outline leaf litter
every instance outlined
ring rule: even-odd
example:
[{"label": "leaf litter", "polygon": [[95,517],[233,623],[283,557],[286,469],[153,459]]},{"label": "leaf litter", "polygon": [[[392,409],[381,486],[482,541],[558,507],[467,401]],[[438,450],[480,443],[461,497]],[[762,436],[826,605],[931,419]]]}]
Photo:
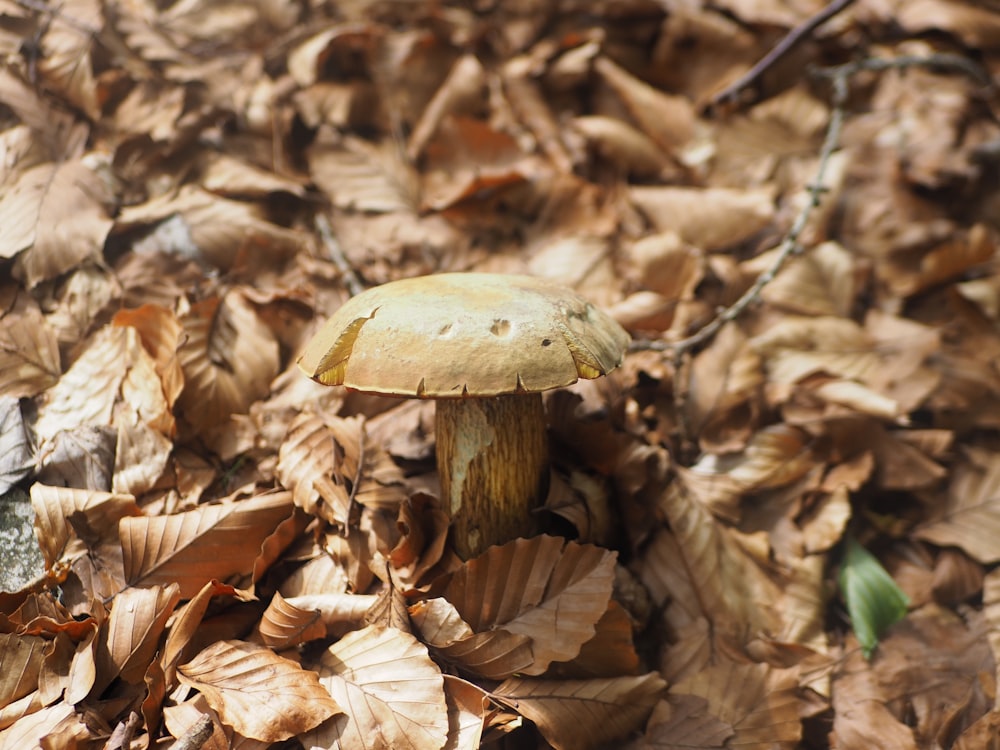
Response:
[{"label": "leaf litter", "polygon": [[[997,19],[975,2],[851,2],[732,99],[729,88],[789,32],[804,27],[824,3],[587,3],[497,4],[70,2],[55,7],[11,1],[0,15],[0,152],[0,395],[3,486],[29,489],[45,577],[0,597],[0,748],[62,747],[551,748],[986,747],[1000,726],[995,705],[1000,624],[996,495],[1000,417],[1000,275],[996,253]],[[305,341],[356,287],[429,273],[467,270],[532,273],[572,286],[614,314],[636,341],[620,372],[548,396],[552,481],[540,518],[548,533],[461,561],[452,551],[433,462],[434,426],[424,406],[317,387],[293,368]],[[881,608],[876,579],[893,586],[893,615],[852,629],[850,619]],[[875,577],[850,586],[850,544],[863,546]],[[813,66],[855,63],[850,79],[810,76]],[[821,150],[836,118],[844,125],[830,154]],[[839,100],[829,81],[848,82],[852,97]],[[740,296],[776,268],[746,304]]]}]

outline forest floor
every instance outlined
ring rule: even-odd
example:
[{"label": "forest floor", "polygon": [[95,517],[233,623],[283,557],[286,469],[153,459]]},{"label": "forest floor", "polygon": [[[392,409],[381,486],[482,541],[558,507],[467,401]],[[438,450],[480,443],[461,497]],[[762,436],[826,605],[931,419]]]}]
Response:
[{"label": "forest floor", "polygon": [[[340,748],[436,750],[480,748],[963,748],[997,747],[1000,614],[1000,9],[992,0],[518,0],[514,2],[259,0],[0,0],[0,493],[28,492],[45,574],[0,598],[0,748]],[[536,520],[546,533],[494,547],[466,562],[454,553],[436,469],[433,402],[374,397],[309,381],[295,362],[320,325],[355,293],[393,280],[450,271],[532,274],[573,289],[627,329],[632,345],[614,373],[545,394],[552,474]]]}]

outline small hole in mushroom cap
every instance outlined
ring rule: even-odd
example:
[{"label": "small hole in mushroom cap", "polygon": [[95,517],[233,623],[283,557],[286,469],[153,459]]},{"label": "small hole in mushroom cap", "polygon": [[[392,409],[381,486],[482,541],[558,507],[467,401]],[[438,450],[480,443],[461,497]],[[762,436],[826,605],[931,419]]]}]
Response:
[{"label": "small hole in mushroom cap", "polygon": [[541,345],[544,347],[550,346],[552,342],[550,339],[546,338],[541,341]]},{"label": "small hole in mushroom cap", "polygon": [[449,336],[452,330],[452,323],[447,323],[440,328],[438,332],[438,336],[443,338]]},{"label": "small hole in mushroom cap", "polygon": [[508,320],[501,319],[495,319],[490,330],[492,334],[498,337],[505,337],[510,334],[511,326]]}]

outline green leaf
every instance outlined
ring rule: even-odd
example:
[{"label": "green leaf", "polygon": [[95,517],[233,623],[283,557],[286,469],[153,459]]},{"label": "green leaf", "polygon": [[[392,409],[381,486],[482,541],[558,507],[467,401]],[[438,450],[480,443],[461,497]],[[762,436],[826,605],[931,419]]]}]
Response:
[{"label": "green leaf", "polygon": [[878,643],[878,639],[885,629],[905,617],[909,603],[908,598],[874,556],[863,547],[852,537],[848,537],[839,580],[841,589],[853,627],[866,659],[870,657]]}]

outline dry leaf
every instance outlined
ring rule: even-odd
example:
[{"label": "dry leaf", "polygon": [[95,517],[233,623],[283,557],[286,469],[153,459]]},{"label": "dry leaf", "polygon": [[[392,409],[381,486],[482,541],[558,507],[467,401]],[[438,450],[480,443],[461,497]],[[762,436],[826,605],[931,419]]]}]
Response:
[{"label": "dry leaf", "polygon": [[108,213],[112,201],[110,187],[94,169],[82,160],[70,160],[57,165],[43,164],[22,173],[16,183],[0,199],[0,225],[19,228],[5,235],[0,242],[0,257],[10,258],[18,255],[15,272],[30,288],[70,270],[88,258],[99,258],[112,223]]},{"label": "dry leaf", "polygon": [[29,440],[19,400],[12,396],[0,396],[0,495],[5,495],[19,482],[33,470],[34,450]]},{"label": "dry leaf", "polygon": [[512,678],[505,681],[493,692],[498,699],[534,722],[548,742],[557,750],[583,750],[600,747],[624,738],[641,726],[666,687],[665,681],[654,672],[639,676],[584,680],[558,680]]},{"label": "dry leaf", "polygon": [[308,731],[343,710],[319,683],[315,672],[305,670],[294,662],[279,656],[262,646],[240,641],[219,641],[204,649],[191,661],[178,667],[178,677],[183,684],[200,691],[222,720],[244,736],[266,742],[279,742]]},{"label": "dry leaf", "polygon": [[[466,563],[449,577],[442,594],[469,626],[474,635],[457,641],[444,650],[447,656],[480,673],[496,678],[517,672],[530,675],[542,674],[552,662],[571,660],[594,634],[594,627],[606,611],[614,576],[614,554],[595,546],[566,543],[555,537],[541,536],[530,539],[521,539],[487,550],[483,555]],[[511,651],[520,652],[526,639],[530,643],[531,664],[524,664],[512,658],[509,663],[499,657]]]},{"label": "dry leaf", "polygon": [[395,509],[404,498],[403,474],[383,449],[368,438],[363,418],[324,418],[303,412],[289,426],[289,431],[279,450],[278,476],[284,485],[292,489],[296,504],[311,513],[334,523],[346,525],[352,502],[376,509]]},{"label": "dry leaf", "polygon": [[280,492],[222,504],[202,506],[195,510],[168,516],[143,516],[123,519],[119,527],[124,560],[126,580],[132,585],[179,584],[182,598],[191,598],[211,579],[227,580],[232,577],[249,577],[254,571],[255,563],[262,553],[262,547],[278,525],[292,514],[291,493]]},{"label": "dry leaf", "polygon": [[407,633],[373,626],[349,634],[324,652],[319,665],[320,682],[340,705],[352,707],[351,713],[334,719],[301,738],[306,750],[325,750],[336,747],[363,748],[367,750],[438,750],[444,746],[450,727],[441,672],[430,659],[424,646]]},{"label": "dry leaf", "polygon": [[981,563],[992,563],[1000,560],[1000,547],[995,543],[1000,529],[1000,464],[993,453],[971,447],[965,450],[965,460],[957,464],[944,502],[939,504],[934,519],[919,526],[914,533],[920,538],[942,546],[957,545]]},{"label": "dry leaf", "polygon": [[178,406],[185,417],[200,433],[216,437],[229,427],[229,418],[236,413],[245,413],[253,401],[267,393],[271,381],[278,371],[279,359],[278,345],[272,332],[263,323],[243,296],[237,293],[229,293],[224,299],[212,298],[196,304],[181,320],[185,334],[177,353],[185,378],[184,388],[178,401]]},{"label": "dry leaf", "polygon": [[19,295],[12,309],[6,311],[0,319],[0,394],[19,397],[35,396],[56,383],[61,373],[60,357],[56,337],[52,329],[45,325],[37,305],[26,295]]}]

